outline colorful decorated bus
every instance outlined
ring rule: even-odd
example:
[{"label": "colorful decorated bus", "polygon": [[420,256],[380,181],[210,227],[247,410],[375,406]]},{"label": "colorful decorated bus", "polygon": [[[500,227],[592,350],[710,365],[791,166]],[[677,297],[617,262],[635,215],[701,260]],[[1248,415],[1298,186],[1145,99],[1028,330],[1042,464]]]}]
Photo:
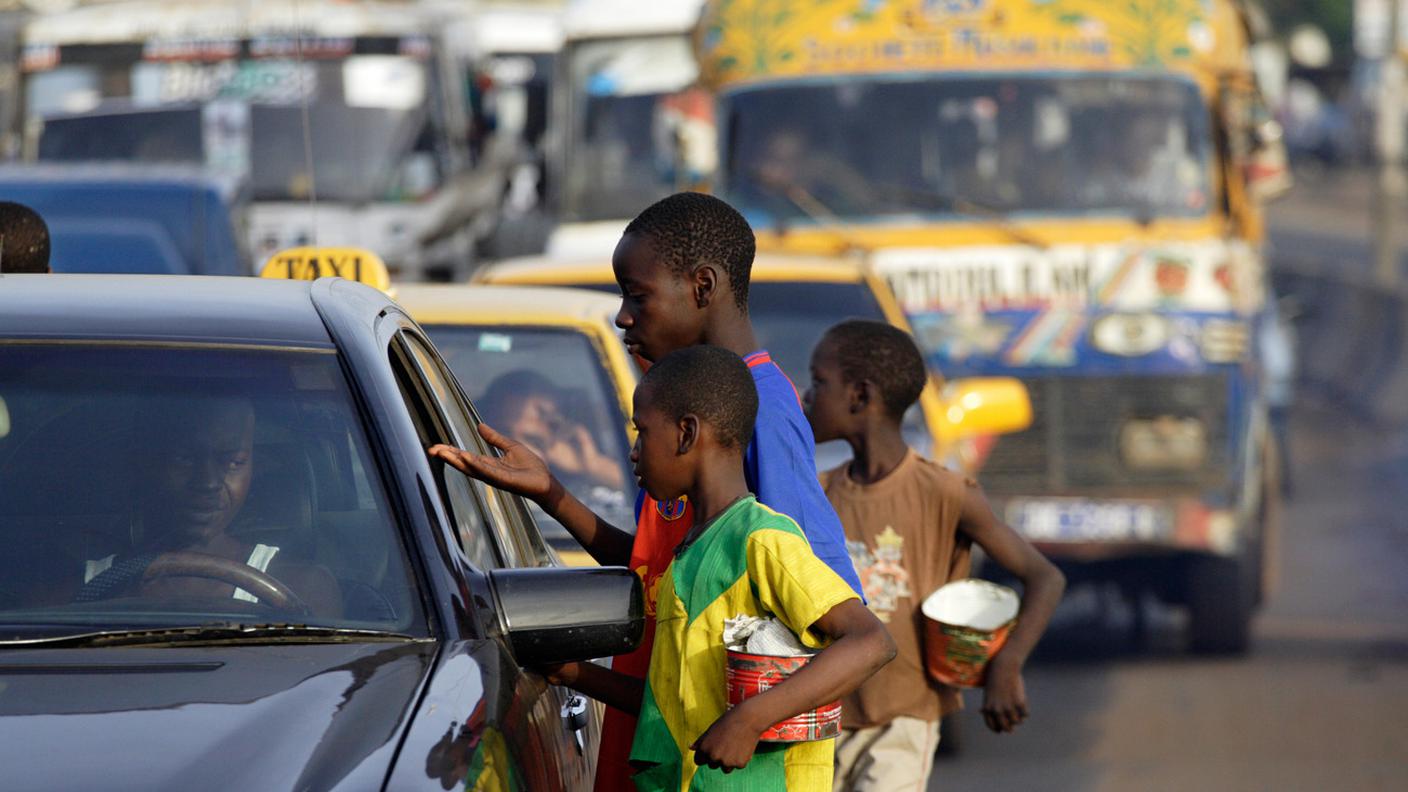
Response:
[{"label": "colorful decorated bus", "polygon": [[1275,474],[1255,335],[1268,310],[1259,193],[1274,175],[1275,147],[1248,57],[1248,34],[1240,7],[1225,0],[718,0],[707,4],[696,35],[702,78],[716,92],[720,153],[717,191],[755,223],[763,249],[860,258],[891,284],[934,368],[947,377],[1011,375],[1028,385],[1035,415],[1031,428],[987,443],[981,478],[1000,515],[1065,566],[1073,578],[1114,579],[1190,608],[1190,646],[1199,651],[1241,652],[1247,646],[1250,617],[1263,589]]}]

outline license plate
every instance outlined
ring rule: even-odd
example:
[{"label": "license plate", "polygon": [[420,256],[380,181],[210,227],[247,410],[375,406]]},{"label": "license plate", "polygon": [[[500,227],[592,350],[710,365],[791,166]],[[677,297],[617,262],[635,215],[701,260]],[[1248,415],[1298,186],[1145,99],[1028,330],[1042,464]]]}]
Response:
[{"label": "license plate", "polygon": [[1120,501],[1094,501],[1074,499],[1013,499],[1007,503],[1006,517],[1009,524],[1020,533],[1033,541],[1161,541],[1172,537],[1174,526],[1173,509],[1157,503]]}]

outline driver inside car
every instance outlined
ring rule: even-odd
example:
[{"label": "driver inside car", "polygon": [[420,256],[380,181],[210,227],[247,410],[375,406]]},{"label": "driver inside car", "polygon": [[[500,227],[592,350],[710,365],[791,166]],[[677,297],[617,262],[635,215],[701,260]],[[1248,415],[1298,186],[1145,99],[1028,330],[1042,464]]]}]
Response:
[{"label": "driver inside car", "polygon": [[305,610],[311,615],[334,618],[341,615],[342,607],[338,584],[327,568],[293,559],[279,545],[250,541],[231,532],[244,510],[258,460],[255,453],[255,411],[249,399],[236,396],[160,400],[148,407],[137,471],[138,505],[130,527],[132,551],[86,560],[76,601],[94,601],[123,595],[174,600],[243,601],[283,609]]}]

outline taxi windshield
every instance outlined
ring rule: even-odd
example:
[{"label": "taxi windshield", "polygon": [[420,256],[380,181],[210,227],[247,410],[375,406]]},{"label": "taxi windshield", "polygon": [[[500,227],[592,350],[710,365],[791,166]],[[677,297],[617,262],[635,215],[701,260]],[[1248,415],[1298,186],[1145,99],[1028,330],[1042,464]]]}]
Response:
[{"label": "taxi windshield", "polygon": [[[320,199],[344,201],[399,199],[403,164],[414,160],[421,168],[420,182],[439,179],[440,156],[424,105],[433,98],[426,61],[418,56],[397,53],[408,46],[404,40],[371,38],[334,40],[305,39],[303,59],[296,57],[291,42],[277,39],[228,43],[228,51],[211,49],[213,42],[196,52],[173,53],[154,44],[141,48],[76,44],[58,48],[54,66],[31,54],[25,82],[25,112],[36,138],[33,156],[42,161],[97,161],[168,162],[205,165],[218,172],[249,177],[255,200],[305,199],[315,187]],[[311,175],[305,160],[304,132],[313,158]],[[416,189],[423,192],[434,185],[421,182]]]},{"label": "taxi windshield", "polygon": [[416,589],[369,443],[336,356],[329,352],[142,345],[0,344],[0,532],[7,549],[0,557],[0,636],[6,639],[221,623],[294,623],[317,627],[425,634]]},{"label": "taxi windshield", "polygon": [[[589,337],[576,329],[538,326],[500,325],[475,326],[424,324],[425,329],[487,424],[536,451],[575,496],[615,525],[633,525],[636,488],[629,464],[630,442],[615,385],[600,352]],[[544,523],[544,534],[556,546],[561,546],[566,529]]]},{"label": "taxi windshield", "polygon": [[[1144,217],[1203,215],[1212,199],[1209,177],[1212,140],[1208,115],[1194,85],[1173,77],[1043,75],[1001,77],[875,78],[742,89],[726,100],[727,157],[722,195],[756,222],[775,223],[924,216],[1023,213],[1059,215],[1122,214]],[[797,119],[827,118],[827,124],[805,124]]]}]

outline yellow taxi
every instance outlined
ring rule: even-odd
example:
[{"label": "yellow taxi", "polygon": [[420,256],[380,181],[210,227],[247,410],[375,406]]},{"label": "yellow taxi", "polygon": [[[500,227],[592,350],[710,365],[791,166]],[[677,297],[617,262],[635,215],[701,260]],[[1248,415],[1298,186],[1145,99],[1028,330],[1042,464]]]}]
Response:
[{"label": "yellow taxi", "polygon": [[[758,339],[793,381],[803,388],[809,381],[809,361],[812,348],[827,328],[845,318],[876,319],[910,331],[907,320],[887,285],[860,261],[838,258],[761,254],[753,265],[748,306]],[[910,445],[931,458],[947,458],[968,471],[978,466],[981,444],[956,442],[963,439],[1018,431],[1030,424],[1031,410],[1025,387],[1011,378],[986,378],[930,383],[904,421],[904,433]],[[507,261],[481,269],[475,279],[486,284],[528,286],[569,286],[616,293],[617,288],[609,262],[602,260],[563,261],[546,258],[529,258]],[[844,462],[849,452],[840,441],[820,445],[816,453],[819,470]]]},{"label": "yellow taxi", "polygon": [[[616,525],[632,525],[636,486],[628,463],[634,436],[629,409],[638,374],[613,323],[620,300],[594,291],[565,288],[518,288],[505,286],[396,284],[396,299],[427,332],[485,422],[537,451],[575,496]],[[535,508],[535,514],[548,542],[569,565],[590,565],[592,560],[562,527]]]}]

